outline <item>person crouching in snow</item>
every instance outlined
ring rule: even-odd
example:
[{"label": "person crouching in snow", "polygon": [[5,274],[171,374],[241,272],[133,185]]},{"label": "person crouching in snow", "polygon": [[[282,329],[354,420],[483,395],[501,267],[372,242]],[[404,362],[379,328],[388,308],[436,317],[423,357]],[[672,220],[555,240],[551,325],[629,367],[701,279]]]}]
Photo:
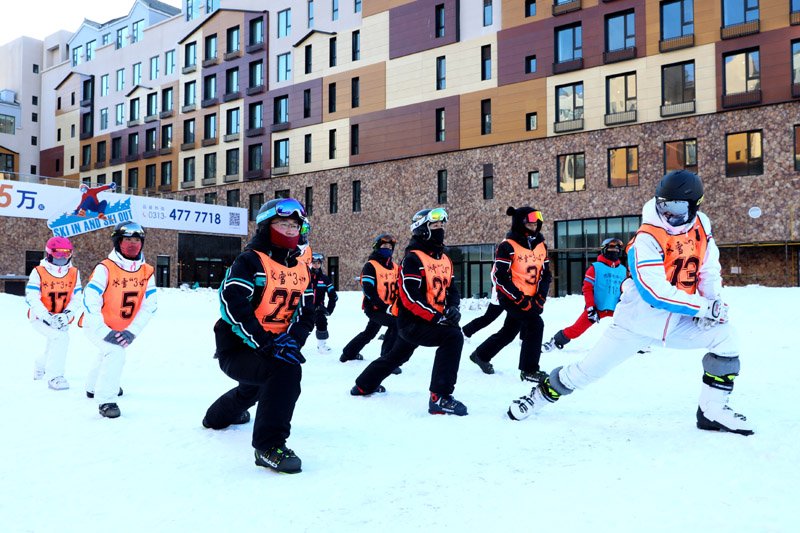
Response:
[{"label": "person crouching in snow", "polygon": [[738,334],[727,319],[728,308],[721,296],[722,285],[719,251],[712,236],[710,219],[697,210],[703,199],[703,183],[697,175],[684,169],[667,173],[660,181],[653,197],[643,207],[642,224],[628,247],[630,278],[624,282],[621,300],[615,310],[614,321],[585,358],[579,362],[557,368],[528,395],[514,401],[507,412],[510,418],[519,420],[567,395],[592,383],[657,339],[667,348],[708,350],[702,359],[703,371],[701,392],[696,413],[697,427],[703,430],[725,431],[750,436],[755,432],[744,416],[733,411],[727,404],[740,368]]},{"label": "person crouching in snow", "polygon": [[84,306],[86,310],[79,323],[91,341],[99,350],[97,357],[87,376],[86,385],[87,397],[96,399],[101,416],[115,419],[121,415],[115,398],[121,395],[120,381],[126,355],[125,351],[149,322],[156,310],[157,304],[154,268],[145,262],[142,251],[145,239],[145,231],[138,223],[127,221],[116,225],[111,234],[113,249],[106,258],[95,267],[84,291]]},{"label": "person crouching in snow", "polygon": [[615,238],[610,238],[603,241],[597,261],[590,265],[585,274],[582,291],[585,299],[585,310],[572,326],[558,331],[541,349],[545,353],[563,349],[564,345],[577,338],[602,318],[612,316],[621,296],[621,287],[627,275],[627,268],[620,263],[620,256],[623,245],[622,240]]},{"label": "person crouching in snow", "polygon": [[82,286],[78,269],[71,264],[73,249],[71,242],[66,237],[53,237],[46,242],[46,257],[32,270],[26,288],[25,294],[29,309],[28,315],[34,329],[46,338],[46,349],[35,359],[34,380],[40,380],[46,376],[49,389],[60,390],[68,389],[69,385],[64,376],[69,340],[68,329],[80,307],[79,295]]}]

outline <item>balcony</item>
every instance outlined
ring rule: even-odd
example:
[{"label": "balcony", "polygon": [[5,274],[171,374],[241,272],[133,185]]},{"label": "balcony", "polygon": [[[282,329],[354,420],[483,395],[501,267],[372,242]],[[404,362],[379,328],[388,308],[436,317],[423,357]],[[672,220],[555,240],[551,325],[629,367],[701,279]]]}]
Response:
[{"label": "balcony", "polygon": [[270,131],[273,132],[277,132],[286,130],[290,128],[290,123],[287,121],[279,123],[275,123],[270,126]]},{"label": "balcony", "polygon": [[661,117],[677,116],[680,115],[691,114],[695,112],[695,102],[693,99],[692,101],[663,105],[660,108],[660,113]]},{"label": "balcony", "polygon": [[182,106],[181,111],[183,113],[187,113],[192,112],[196,110],[196,104],[188,104],[190,105],[186,105]]},{"label": "balcony", "polygon": [[237,131],[237,133],[228,134],[224,136],[223,141],[227,143],[228,142],[232,142],[237,141],[240,139],[240,135]]},{"label": "balcony", "polygon": [[626,112],[606,114],[604,118],[605,124],[607,126],[617,125],[622,124],[636,122],[637,118],[637,110],[626,111]]},{"label": "balcony", "polygon": [[105,161],[98,161],[94,164],[94,168],[96,169],[100,169],[105,168],[106,164]]},{"label": "balcony", "polygon": [[239,91],[234,91],[236,92],[227,93],[223,95],[223,102],[228,102],[237,99],[241,98],[241,92]]},{"label": "balcony", "polygon": [[118,165],[123,163],[124,161],[122,157],[115,157],[117,158],[112,157],[109,162],[110,165],[113,166]]},{"label": "balcony", "polygon": [[790,12],[790,25],[800,25],[800,11],[792,11],[794,12]]},{"label": "balcony", "polygon": [[213,137],[211,138],[203,139],[200,146],[204,147],[216,145],[218,144],[218,139],[217,137]]},{"label": "balcony", "polygon": [[81,132],[78,139],[83,140],[89,139],[93,137],[93,132],[91,131],[87,131],[89,132]]},{"label": "balcony", "polygon": [[162,119],[169,118],[173,116],[173,110],[169,109],[171,110],[166,110],[159,113],[159,118]]},{"label": "balcony", "polygon": [[194,178],[189,180],[186,180],[180,183],[180,185],[181,189],[194,188],[195,184]]},{"label": "balcony", "polygon": [[603,56],[603,60],[605,64],[617,62],[631,59],[635,58],[637,51],[635,46],[633,47],[616,50],[604,52]]},{"label": "balcony", "polygon": [[791,91],[794,98],[800,97],[800,82],[796,83],[794,83],[793,82]]},{"label": "balcony", "polygon": [[172,185],[169,183],[161,185],[156,189],[160,192],[168,192],[172,191]]},{"label": "balcony", "polygon": [[158,116],[157,114],[153,114],[151,115],[146,115],[144,118],[144,122],[147,123],[153,122],[158,120]]},{"label": "balcony", "polygon": [[275,167],[273,167],[271,172],[272,176],[283,175],[289,174],[289,169],[288,164],[287,166]]},{"label": "balcony", "polygon": [[245,132],[245,136],[248,137],[254,137],[263,135],[265,130],[262,126],[257,128],[251,128],[246,130]]},{"label": "balcony", "polygon": [[212,176],[207,178],[204,177],[202,180],[202,184],[203,186],[207,186],[216,185],[217,181],[216,176]]},{"label": "balcony", "polygon": [[579,131],[584,129],[584,118],[578,119],[573,120],[565,121],[554,122],[554,133],[563,133],[575,131]]},{"label": "balcony", "polygon": [[148,150],[143,153],[142,156],[145,159],[149,159],[157,156],[158,154],[157,150],[153,149],[154,150]]},{"label": "balcony", "polygon": [[140,155],[137,153],[133,154],[130,154],[125,157],[125,161],[128,162],[132,162],[137,161],[140,159]]},{"label": "balcony", "polygon": [[553,74],[559,74],[568,72],[578,70],[583,68],[583,57],[574,59],[560,62],[553,63]]},{"label": "balcony", "polygon": [[189,142],[187,143],[182,143],[180,147],[181,151],[186,151],[195,149],[195,142]]},{"label": "balcony", "polygon": [[80,165],[79,168],[79,172],[86,172],[91,170],[91,166],[90,164],[86,164],[84,165]]},{"label": "balcony", "polygon": [[218,104],[218,99],[216,98],[208,98],[201,101],[201,107],[204,108],[210,107]]},{"label": "balcony", "polygon": [[238,58],[242,56],[242,54],[241,50],[234,50],[236,51],[229,52],[224,55],[224,60],[226,61],[230,61]]},{"label": "balcony", "polygon": [[722,97],[722,102],[723,108],[734,107],[740,106],[760,103],[762,98],[761,91],[758,90],[744,92],[731,94],[724,94]]},{"label": "balcony", "polygon": [[202,63],[202,68],[206,68],[214,66],[218,64],[218,58],[216,57],[212,57],[214,58],[209,58],[204,60]]},{"label": "balcony", "polygon": [[694,34],[691,34],[683,36],[659,41],[659,52],[662,53],[694,46]]},{"label": "balcony", "polygon": [[195,65],[191,65],[183,67],[182,70],[182,74],[187,74],[195,72],[197,68],[196,63]]},{"label": "balcony", "polygon": [[91,98],[87,98],[80,101],[80,107],[87,107],[91,106],[92,102],[92,100]]},{"label": "balcony", "polygon": [[246,95],[249,95],[248,96],[261,93],[265,91],[265,87],[264,84],[252,87],[248,87],[246,90]]},{"label": "balcony", "polygon": [[744,36],[759,33],[760,29],[760,20],[757,20],[749,22],[720,28],[721,39],[725,40]]},{"label": "balcony", "polygon": [[234,174],[224,175],[222,180],[226,183],[239,181],[240,176],[239,172]]},{"label": "balcony", "polygon": [[559,2],[556,0],[552,8],[552,12],[553,16],[563,15],[564,14],[581,9],[582,5],[581,0],[575,0],[564,2]]},{"label": "balcony", "polygon": [[245,179],[250,180],[262,179],[264,177],[264,173],[263,169],[253,169],[255,170],[250,170],[245,172],[245,176],[244,174]]},{"label": "balcony", "polygon": [[170,146],[168,147],[162,147],[159,151],[159,155],[168,155],[172,154],[173,150],[174,149]]},{"label": "balcony", "polygon": [[127,123],[127,127],[133,127],[137,126],[141,124],[141,120],[137,118],[137,119],[128,120]]},{"label": "balcony", "polygon": [[247,53],[254,53],[259,51],[264,50],[265,46],[264,42],[259,42],[261,43],[257,43],[251,44],[246,46],[246,49],[245,49]]}]

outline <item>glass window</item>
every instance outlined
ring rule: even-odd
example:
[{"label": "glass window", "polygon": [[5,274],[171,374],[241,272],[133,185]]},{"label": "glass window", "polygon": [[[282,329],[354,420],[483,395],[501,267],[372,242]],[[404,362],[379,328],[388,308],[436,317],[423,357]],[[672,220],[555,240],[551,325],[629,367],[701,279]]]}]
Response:
[{"label": "glass window", "polygon": [[122,145],[121,141],[122,141],[121,137],[117,137],[112,139],[111,144],[111,159],[114,160],[120,159],[122,156]]},{"label": "glass window", "polygon": [[329,159],[335,159],[336,155],[336,130],[332,128],[329,132],[329,141],[328,145],[329,151]]},{"label": "glass window", "polygon": [[150,59],[150,80],[154,80],[158,78],[159,74],[159,56],[155,56]]},{"label": "glass window", "polygon": [[481,100],[481,134],[486,135],[491,134],[491,99]]},{"label": "glass window", "polygon": [[357,77],[351,79],[351,108],[358,108],[360,105],[360,79]]},{"label": "glass window", "polygon": [[558,192],[571,192],[585,190],[585,174],[584,153],[575,153],[575,154],[558,155]]},{"label": "glass window", "polygon": [[120,69],[116,71],[116,89],[118,92],[124,90],[124,80],[125,78],[124,73],[125,73],[124,69]]},{"label": "glass window", "polygon": [[313,212],[313,186],[309,186],[305,188],[305,201],[304,205],[308,216],[312,216]]},{"label": "glass window", "polygon": [[248,166],[249,170],[254,171],[258,171],[262,170],[263,166],[262,161],[263,149],[262,144],[256,144],[248,147]]},{"label": "glass window", "polygon": [[756,91],[760,90],[760,71],[759,50],[751,50],[749,51],[737,52],[723,56],[724,64],[723,74],[724,76],[724,90],[723,94],[728,95]]},{"label": "glass window", "polygon": [[353,212],[361,212],[361,181],[356,180],[352,182],[352,206]]},{"label": "glass window", "polygon": [[256,102],[249,105],[249,129],[259,128],[263,127],[263,104],[260,102]]},{"label": "glass window", "polygon": [[212,179],[216,178],[216,153],[210,153],[204,155],[204,180]]},{"label": "glass window", "polygon": [[101,76],[100,91],[100,96],[105,96],[109,94],[109,74],[105,74]]},{"label": "glass window", "polygon": [[[800,84],[800,41],[795,41],[791,43],[792,62],[791,66],[792,70],[792,84]],[[800,0],[796,1],[800,2]]]},{"label": "glass window", "polygon": [[152,93],[147,95],[147,107],[146,116],[152,116],[158,114],[157,99],[157,93]]},{"label": "glass window", "polygon": [[186,83],[184,87],[184,106],[194,105],[196,102],[196,81],[192,81]]},{"label": "glass window", "polygon": [[82,54],[83,46],[77,46],[72,48],[72,65],[73,67],[81,64],[82,60]]},{"label": "glass window", "polygon": [[289,35],[291,31],[291,10],[289,9],[278,12],[278,32],[277,37],[281,38]]},{"label": "glass window", "polygon": [[307,28],[313,28],[314,24],[314,0],[307,0]]},{"label": "glass window", "polygon": [[532,171],[528,173],[528,189],[539,188],[539,171]]},{"label": "glass window", "polygon": [[139,110],[140,112],[139,99],[137,98],[130,100],[129,105],[130,105],[129,110],[129,120],[138,120],[140,117]]},{"label": "glass window", "polygon": [[116,33],[115,48],[118,49],[125,47],[128,43],[129,28],[127,26],[117,29]]},{"label": "glass window", "polygon": [[329,188],[329,213],[334,214],[338,213],[338,184],[332,183]]},{"label": "glass window", "polygon": [[289,139],[282,139],[274,141],[274,167],[289,167]]},{"label": "glass window", "polygon": [[582,83],[578,83],[562,86],[556,88],[557,118],[557,122],[564,122],[574,120],[578,120],[583,118],[583,106],[584,96]]},{"label": "glass window", "polygon": [[354,0],[354,12],[356,13],[360,13],[362,9],[362,0]]},{"label": "glass window", "polygon": [[491,79],[491,45],[485,45],[481,47],[481,80],[483,81]]},{"label": "glass window", "polygon": [[436,142],[443,142],[445,139],[445,108],[438,108],[435,113],[436,133],[435,138]]},{"label": "glass window", "polygon": [[722,9],[723,27],[727,27],[754,21],[759,19],[759,0],[723,0],[722,5]]},{"label": "glass window", "polygon": [[100,130],[104,130],[108,128],[108,108],[103,108],[100,112]]},{"label": "glass window", "polygon": [[527,74],[536,73],[536,55],[532,55],[525,58],[525,73]]},{"label": "glass window", "polygon": [[156,185],[156,164],[146,165],[146,173],[145,188],[154,188]]},{"label": "glass window", "polygon": [[288,111],[289,95],[283,95],[274,99],[274,111],[273,124],[281,124],[285,123],[289,121],[289,109]]},{"label": "glass window", "polygon": [[252,45],[263,43],[264,38],[263,33],[263,17],[258,17],[260,18],[252,19],[249,23],[249,28],[250,32],[249,39],[249,44]]},{"label": "glass window", "polygon": [[185,56],[184,66],[187,67],[196,66],[196,42],[186,44],[185,49],[184,48]]},{"label": "glass window", "polygon": [[166,161],[161,163],[161,186],[170,185],[172,182],[172,161]]},{"label": "glass window", "polygon": [[249,88],[258,87],[264,85],[264,77],[263,60],[258,60],[250,63],[249,68]]},{"label": "glass window", "polygon": [[204,140],[213,139],[217,138],[217,117],[215,113],[214,114],[206,115],[204,118]]},{"label": "glass window", "polygon": [[290,53],[286,53],[277,56],[277,82],[285,81],[289,80],[291,73]]},{"label": "glass window", "polygon": [[122,125],[124,121],[124,104],[120,103],[121,104],[116,104],[115,111],[115,125]]},{"label": "glass window", "polygon": [[303,112],[303,118],[309,118],[311,114],[311,89],[304,89]]},{"label": "glass window", "polygon": [[436,90],[442,90],[446,88],[446,65],[444,56],[441,56],[436,59]]},{"label": "glass window", "polygon": [[532,17],[536,15],[536,0],[525,0],[525,17]]},{"label": "glass window", "polygon": [[352,124],[350,132],[350,155],[359,155],[359,124]]},{"label": "glass window", "polygon": [[444,4],[440,4],[435,6],[435,38],[439,38],[444,37],[445,33],[445,11]]},{"label": "glass window", "polygon": [[492,0],[483,0],[483,26],[485,27],[491,25],[493,20],[493,11]]},{"label": "glass window", "polygon": [[331,0],[332,2],[332,20],[334,21],[338,20],[339,16],[339,1],[337,0]]},{"label": "glass window", "polygon": [[329,67],[335,67],[337,64],[337,41],[336,37],[329,38]]},{"label": "glass window", "polygon": [[257,217],[258,212],[264,203],[264,193],[259,193],[250,195],[249,200],[249,221],[255,221]]},{"label": "glass window", "polygon": [[231,53],[236,52],[240,50],[240,28],[238,25],[228,29],[226,37],[227,53]]},{"label": "glass window", "polygon": [[437,200],[439,204],[447,204],[447,170],[437,170]]},{"label": "glass window", "polygon": [[312,71],[312,45],[309,44],[304,47],[304,67],[305,65],[304,72],[306,74],[310,74]]},{"label": "glass window", "polygon": [[635,32],[634,11],[613,14],[606,17],[606,51],[612,51],[631,48],[635,47]]},{"label": "glass window", "polygon": [[240,189],[231,189],[226,192],[226,205],[230,207],[240,207]]},{"label": "glass window", "polygon": [[556,62],[564,62],[582,58],[582,29],[580,24],[555,29],[556,31]]},{"label": "glass window", "polygon": [[96,40],[93,40],[86,43],[86,61],[90,61],[94,59],[95,55]]},{"label": "glass window", "polygon": [[227,110],[226,115],[226,134],[229,135],[236,134],[240,132],[240,125],[239,108],[235,108]]},{"label": "glass window", "polygon": [[195,119],[189,119],[184,121],[183,126],[183,143],[195,143]]},{"label": "glass window", "polygon": [[361,31],[357,30],[352,32],[352,61],[356,61],[360,59],[360,32]]},{"label": "glass window", "polygon": [[304,139],[304,163],[309,164],[312,160],[312,134],[305,134]]},{"label": "glass window", "polygon": [[331,83],[327,86],[329,87],[328,94],[328,113],[336,113],[336,83]]},{"label": "glass window", "polygon": [[226,94],[231,94],[239,92],[239,76],[238,67],[236,68],[226,70]]},{"label": "glass window", "polygon": [[208,14],[213,13],[213,12],[218,10],[220,5],[220,1],[218,0],[207,0],[206,3],[206,13]]},{"label": "glass window", "polygon": [[535,131],[538,127],[538,121],[537,112],[531,113],[526,113],[525,125],[526,131]]},{"label": "glass window", "polygon": [[175,67],[175,50],[170,50],[165,53],[165,75],[169,75],[174,73]]},{"label": "glass window", "polygon": [[662,105],[670,105],[695,101],[695,84],[694,61],[689,62],[667,65],[662,68]]},{"label": "glass window", "polygon": [[794,171],[800,171],[800,125],[794,125]]},{"label": "glass window", "polygon": [[726,176],[731,177],[753,175],[763,175],[762,136],[761,131],[750,131],[741,133],[727,134],[726,139]]},{"label": "glass window", "polygon": [[684,139],[686,140],[669,141],[664,143],[664,174],[672,171],[685,169],[697,173],[697,139]]},{"label": "glass window", "polygon": [[693,21],[693,0],[677,0],[673,1],[661,2],[661,40],[667,40],[674,39],[694,34]]},{"label": "glass window", "polygon": [[138,189],[138,168],[128,169],[128,189]]},{"label": "glass window", "polygon": [[636,73],[629,73],[607,78],[607,114],[623,113],[636,110],[637,106]]},{"label": "glass window", "polygon": [[134,22],[132,26],[133,30],[131,36],[131,42],[134,43],[141,41],[143,38],[144,20],[141,20]]},{"label": "glass window", "polygon": [[608,181],[609,187],[621,187],[639,185],[638,168],[638,147],[632,147],[614,148],[608,150]]},{"label": "glass window", "polygon": [[162,111],[169,111],[173,110],[173,88],[167,88],[162,91]]},{"label": "glass window", "polygon": [[141,63],[135,63],[133,66],[133,78],[132,82],[133,86],[141,84],[142,71],[141,67],[142,67]]},{"label": "glass window", "polygon": [[161,131],[161,148],[167,149],[172,147],[173,137],[173,128],[172,124],[167,124],[162,126]]},{"label": "glass window", "polygon": [[239,148],[235,148],[226,151],[226,169],[225,176],[231,176],[239,174]]},{"label": "glass window", "polygon": [[204,54],[204,60],[208,60],[217,58],[217,38],[216,34],[205,37]]}]

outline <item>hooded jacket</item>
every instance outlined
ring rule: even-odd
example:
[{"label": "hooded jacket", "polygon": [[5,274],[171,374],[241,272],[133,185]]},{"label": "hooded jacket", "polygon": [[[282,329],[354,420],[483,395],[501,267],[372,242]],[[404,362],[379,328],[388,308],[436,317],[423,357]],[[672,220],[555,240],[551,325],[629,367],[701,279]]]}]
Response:
[{"label": "hooded jacket", "polygon": [[[513,246],[507,241],[512,240],[522,247],[532,250],[545,241],[541,233],[537,233],[535,237],[530,238],[526,235],[522,235],[512,230],[506,235],[506,239],[498,245],[495,257],[493,280],[497,288],[498,298],[506,298],[514,302],[520,302],[525,294],[513,283],[511,269],[515,254]],[[546,255],[541,268],[537,290],[536,293],[547,299],[552,279],[552,275],[549,268],[549,260]]]}]

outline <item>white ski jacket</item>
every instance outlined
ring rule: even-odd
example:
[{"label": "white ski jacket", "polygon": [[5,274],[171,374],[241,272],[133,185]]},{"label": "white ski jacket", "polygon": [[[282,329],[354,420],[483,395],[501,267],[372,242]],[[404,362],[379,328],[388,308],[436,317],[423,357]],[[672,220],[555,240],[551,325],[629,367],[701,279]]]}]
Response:
[{"label": "white ski jacket", "polygon": [[[41,300],[42,295],[41,288],[41,278],[36,268],[31,271],[29,279],[26,285],[25,295],[27,304],[30,308],[30,320],[36,320],[48,317],[51,315]],[[69,302],[64,311],[70,310],[77,319],[80,315],[82,308],[80,294],[82,287],[79,270],[78,272],[75,286]],[[63,266],[54,265],[43,258],[39,264],[46,269],[49,274],[57,278],[62,278],[67,275],[69,268],[73,266],[71,261]]]},{"label": "white ski jacket", "polygon": [[[709,239],[704,259],[697,273],[698,281],[696,294],[690,294],[674,286],[668,281],[664,264],[664,252],[656,239],[648,233],[638,233],[628,254],[628,265],[631,275],[623,284],[621,300],[615,310],[614,323],[622,328],[663,341],[675,329],[682,315],[703,317],[715,299],[719,298],[722,286],[721,269],[719,261],[719,251],[712,236],[710,220],[704,213],[696,213]],[[694,221],[678,227],[673,227],[661,220],[656,211],[655,200],[651,199],[644,206],[642,212],[643,223],[663,228],[669,235],[678,235],[691,230]]]}]

